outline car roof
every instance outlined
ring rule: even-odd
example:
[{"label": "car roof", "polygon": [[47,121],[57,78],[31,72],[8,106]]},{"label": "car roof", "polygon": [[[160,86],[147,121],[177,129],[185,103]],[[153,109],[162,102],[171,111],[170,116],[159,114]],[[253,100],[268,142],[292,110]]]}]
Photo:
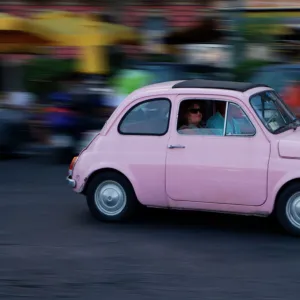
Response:
[{"label": "car roof", "polygon": [[194,79],[190,80],[187,80],[177,83],[171,87],[174,89],[175,88],[192,88],[217,89],[230,90],[242,92],[245,92],[251,89],[259,87],[268,87],[267,85],[250,83],[248,82],[244,82],[224,81],[206,80],[198,79]]},{"label": "car roof", "polygon": [[126,101],[127,103],[133,101],[138,98],[148,96],[152,96],[161,94],[165,93],[170,94],[184,94],[186,91],[195,93],[199,90],[206,90],[211,92],[209,93],[215,92],[218,90],[225,90],[229,92],[228,95],[237,96],[242,93],[247,93],[253,89],[264,88],[270,88],[269,86],[261,84],[256,84],[245,82],[216,81],[212,80],[193,79],[189,80],[183,80],[162,82],[149,85],[143,87],[138,89],[131,93]]}]

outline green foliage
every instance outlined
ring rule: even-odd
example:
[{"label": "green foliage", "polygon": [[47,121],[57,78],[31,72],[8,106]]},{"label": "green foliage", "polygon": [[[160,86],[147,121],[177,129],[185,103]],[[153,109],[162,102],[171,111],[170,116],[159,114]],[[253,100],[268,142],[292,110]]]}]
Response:
[{"label": "green foliage", "polygon": [[24,67],[24,80],[26,89],[32,92],[37,94],[41,94],[46,93],[56,88],[56,82],[52,79],[61,75],[75,71],[75,64],[74,60],[68,59],[57,59],[45,57],[39,57],[29,61]]},{"label": "green foliage", "polygon": [[237,30],[240,36],[242,36],[247,42],[254,43],[270,43],[274,41],[274,38],[272,33],[275,25],[279,24],[280,23],[278,19],[274,18],[266,18],[260,17],[262,18],[247,18],[243,19],[243,22],[238,26]]}]

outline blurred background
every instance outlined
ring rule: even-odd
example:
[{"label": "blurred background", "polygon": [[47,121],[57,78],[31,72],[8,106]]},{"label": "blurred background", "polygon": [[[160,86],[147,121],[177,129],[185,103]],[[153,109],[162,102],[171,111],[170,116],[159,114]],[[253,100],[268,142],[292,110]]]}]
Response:
[{"label": "blurred background", "polygon": [[6,158],[15,155],[29,155],[48,154],[56,162],[67,162],[85,146],[102,127],[104,123],[121,101],[132,91],[145,85],[157,82],[193,78],[246,81],[268,84],[276,90],[296,113],[300,116],[300,38],[300,1],[269,1],[247,0],[210,1],[206,0],[182,1],[147,1],[143,0],[127,1],[90,0],[82,1],[29,1],[8,1],[0,5],[0,86],[1,90],[0,109],[0,156]]},{"label": "blurred background", "polygon": [[276,225],[270,219],[174,211],[147,210],[136,224],[100,224],[91,217],[83,197],[72,192],[66,183],[67,167],[71,160],[100,130],[109,116],[128,94],[139,87],[156,82],[194,78],[246,81],[268,84],[276,90],[299,117],[300,113],[300,0],[270,1],[247,0],[233,1],[194,0],[176,1],[115,0],[57,1],[45,0],[11,1],[7,0],[0,3],[0,256],[0,299],[83,299],[158,300],[162,299],[249,300],[276,299],[295,300],[299,294],[299,240],[282,235]]}]

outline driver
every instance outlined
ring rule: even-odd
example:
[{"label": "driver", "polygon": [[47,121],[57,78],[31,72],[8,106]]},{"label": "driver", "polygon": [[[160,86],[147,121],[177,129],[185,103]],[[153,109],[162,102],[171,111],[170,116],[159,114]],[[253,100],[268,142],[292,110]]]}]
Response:
[{"label": "driver", "polygon": [[183,113],[184,125],[181,126],[178,131],[181,133],[186,134],[195,134],[195,129],[197,129],[201,128],[202,115],[199,103],[196,101],[187,101],[188,106],[187,107],[183,107]]}]

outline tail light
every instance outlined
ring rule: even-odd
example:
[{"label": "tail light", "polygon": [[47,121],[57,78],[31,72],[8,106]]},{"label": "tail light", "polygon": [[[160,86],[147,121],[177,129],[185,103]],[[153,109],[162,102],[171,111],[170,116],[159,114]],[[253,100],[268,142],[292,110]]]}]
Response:
[{"label": "tail light", "polygon": [[72,160],[69,166],[69,176],[72,176],[73,170],[76,162],[78,158],[78,156],[75,156]]}]

